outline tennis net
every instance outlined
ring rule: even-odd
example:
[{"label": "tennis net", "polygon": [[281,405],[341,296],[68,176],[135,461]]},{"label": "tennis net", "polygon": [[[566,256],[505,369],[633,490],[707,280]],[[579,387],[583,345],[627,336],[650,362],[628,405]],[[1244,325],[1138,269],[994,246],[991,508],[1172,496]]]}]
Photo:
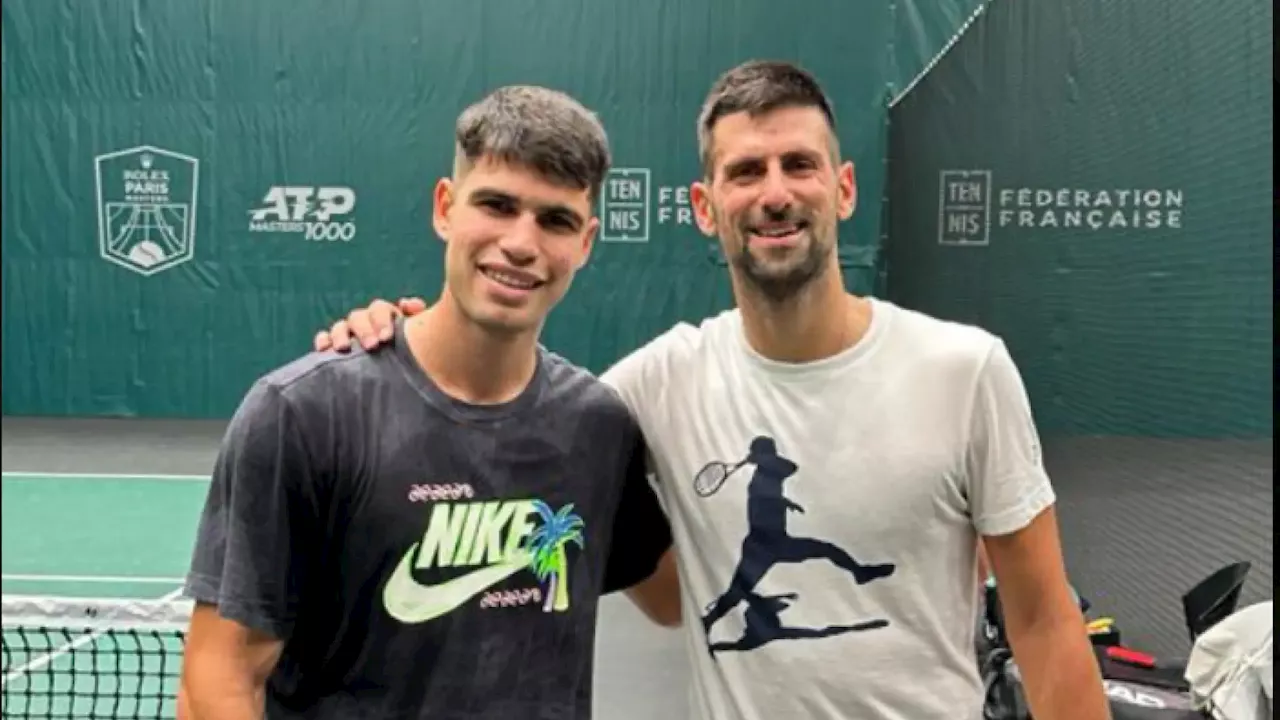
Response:
[{"label": "tennis net", "polygon": [[137,720],[174,718],[183,647],[191,610],[190,601],[152,600],[110,600],[50,597],[6,597],[2,599],[3,659],[2,717],[7,719],[64,720],[87,718]]}]

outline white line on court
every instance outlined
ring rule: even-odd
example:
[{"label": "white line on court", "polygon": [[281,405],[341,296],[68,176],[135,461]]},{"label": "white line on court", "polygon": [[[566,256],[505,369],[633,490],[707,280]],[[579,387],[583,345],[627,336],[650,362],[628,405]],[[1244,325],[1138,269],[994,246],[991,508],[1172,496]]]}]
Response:
[{"label": "white line on court", "polygon": [[39,480],[62,479],[105,480],[132,480],[155,481],[184,482],[209,482],[211,478],[207,475],[132,474],[106,473],[13,472],[5,471],[0,474],[5,480]]},{"label": "white line on court", "polygon": [[[21,677],[32,671],[40,669],[62,656],[82,646],[93,642],[110,630],[109,626],[103,628],[65,644],[54,650],[31,660],[6,674],[0,682],[0,687],[6,686],[10,681]],[[169,601],[177,598],[183,593],[182,588],[161,596],[160,601]],[[110,618],[103,618],[104,621]]]},{"label": "white line on court", "polygon": [[85,583],[100,583],[123,584],[131,583],[146,584],[162,584],[171,585],[184,583],[186,579],[179,577],[125,576],[79,575],[10,574],[0,574],[0,581],[26,582]]}]

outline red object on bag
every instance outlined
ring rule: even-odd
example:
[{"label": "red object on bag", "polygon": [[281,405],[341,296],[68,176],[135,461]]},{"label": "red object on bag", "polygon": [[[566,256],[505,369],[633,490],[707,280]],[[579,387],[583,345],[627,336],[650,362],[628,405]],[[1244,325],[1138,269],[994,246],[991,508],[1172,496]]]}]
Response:
[{"label": "red object on bag", "polygon": [[1127,648],[1116,646],[1106,647],[1106,656],[1114,660],[1139,667],[1151,668],[1155,668],[1157,664],[1156,658],[1148,654]]}]

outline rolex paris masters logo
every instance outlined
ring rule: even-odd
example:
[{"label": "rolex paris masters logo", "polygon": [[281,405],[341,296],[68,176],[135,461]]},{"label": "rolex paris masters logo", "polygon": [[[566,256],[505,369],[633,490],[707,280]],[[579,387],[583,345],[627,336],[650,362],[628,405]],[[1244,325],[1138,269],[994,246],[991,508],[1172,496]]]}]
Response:
[{"label": "rolex paris masters logo", "polygon": [[196,158],[152,146],[139,146],[95,157],[95,171],[99,250],[102,258],[138,274],[150,276],[190,260],[194,255],[199,162]]}]

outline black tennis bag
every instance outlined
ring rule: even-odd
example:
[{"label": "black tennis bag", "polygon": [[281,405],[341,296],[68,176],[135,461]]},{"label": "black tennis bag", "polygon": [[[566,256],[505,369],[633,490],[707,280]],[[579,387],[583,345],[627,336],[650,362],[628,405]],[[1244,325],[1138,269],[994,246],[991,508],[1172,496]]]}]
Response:
[{"label": "black tennis bag", "polygon": [[[1148,682],[1108,678],[1109,673],[1104,669],[1104,684],[1109,700],[1113,720],[1212,720],[1211,716],[1195,709],[1189,691],[1167,687],[1162,678],[1157,677]],[[1002,647],[989,654],[983,668],[983,676],[986,692],[983,720],[1033,720],[1024,696],[1021,676],[1009,650]]]},{"label": "black tennis bag", "polygon": [[[1118,628],[1111,627],[1091,637],[1114,720],[1212,720],[1212,716],[1196,709],[1185,674],[1186,660],[1162,661],[1122,645]],[[1009,648],[1002,621],[997,588],[990,582],[985,593],[986,607],[980,624],[977,646],[985,689],[984,720],[1034,720],[1027,705],[1020,673]],[[1204,632],[1235,611],[1250,564],[1244,561],[1222,568],[1199,583],[1181,598],[1187,629],[1193,643]],[[1089,603],[1078,596],[1083,614],[1090,609]]]}]

